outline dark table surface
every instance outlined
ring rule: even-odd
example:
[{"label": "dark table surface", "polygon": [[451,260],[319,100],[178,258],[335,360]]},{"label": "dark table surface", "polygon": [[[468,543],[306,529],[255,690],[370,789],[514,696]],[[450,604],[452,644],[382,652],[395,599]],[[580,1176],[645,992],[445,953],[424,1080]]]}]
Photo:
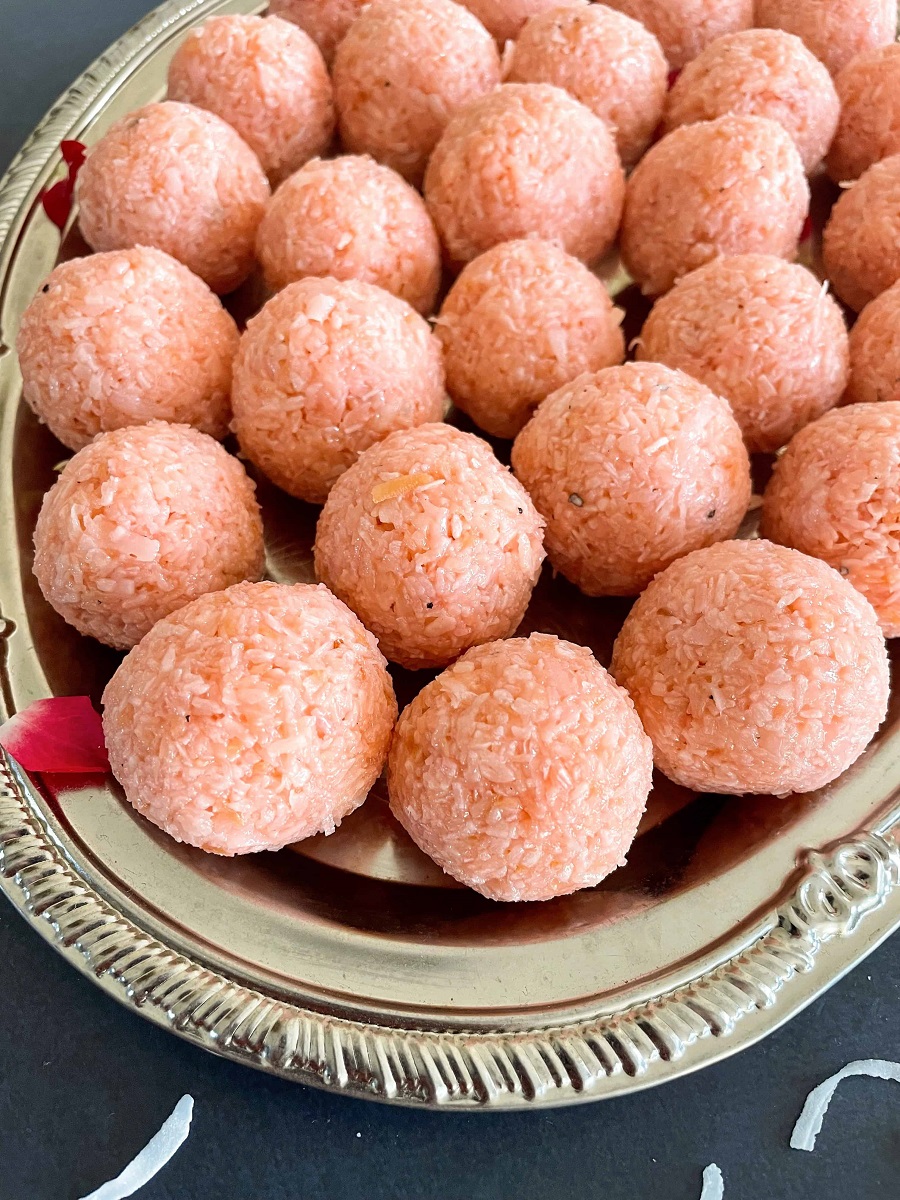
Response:
[{"label": "dark table surface", "polygon": [[[143,1146],[185,1091],[197,1100],[192,1134],[170,1165],[139,1195],[147,1200],[439,1200],[696,1200],[702,1166],[716,1160],[726,1176],[726,1200],[811,1200],[820,1197],[900,1197],[900,1090],[885,1083],[857,1079],[843,1085],[813,1155],[789,1150],[788,1135],[808,1089],[852,1058],[900,1058],[900,937],[888,943],[799,1017],[757,1047],[697,1075],[632,1097],[564,1110],[497,1116],[432,1114],[352,1101],[264,1077],[188,1046],[122,1008],[70,968],[0,899],[0,1200],[75,1200],[114,1175]],[[149,9],[144,0],[0,0],[0,168],[54,100],[96,54]]]}]

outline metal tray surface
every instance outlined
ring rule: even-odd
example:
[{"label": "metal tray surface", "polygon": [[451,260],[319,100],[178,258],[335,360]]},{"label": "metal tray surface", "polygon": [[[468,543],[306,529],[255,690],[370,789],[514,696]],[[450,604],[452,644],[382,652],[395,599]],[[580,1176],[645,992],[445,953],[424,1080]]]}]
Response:
[{"label": "metal tray surface", "polygon": [[[819,793],[785,799],[696,797],[660,779],[628,864],[597,888],[542,904],[499,905],[456,885],[419,853],[391,817],[380,789],[336,833],[281,852],[226,861],[177,844],[134,814],[113,782],[30,780],[8,758],[0,764],[0,886],[26,919],[71,962],[115,998],[197,1045],[268,1072],[352,1095],[432,1108],[493,1110],[573,1103],[628,1092],[682,1075],[753,1043],[802,1009],[900,925],[900,693],[896,689],[888,719],[874,744],[844,777]],[[167,60],[189,27],[213,13],[257,10],[252,0],[193,0],[162,5],[109,49],[61,98],[24,147],[0,185],[0,704],[8,715],[46,694],[90,693],[96,701],[119,656],[74,633],[43,602],[31,573],[31,539],[36,514],[64,451],[21,402],[14,343],[21,312],[56,261],[86,251],[74,231],[61,237],[42,212],[38,192],[63,172],[58,146],[64,137],[93,142],[116,117],[163,94]],[[628,604],[588,599],[546,572],[522,628],[553,632],[590,646],[604,664]],[[315,511],[261,484],[272,579],[310,580]],[[401,706],[431,676],[394,672]],[[229,302],[238,317],[260,302],[252,283]],[[621,299],[635,328],[647,307],[627,290]]]}]

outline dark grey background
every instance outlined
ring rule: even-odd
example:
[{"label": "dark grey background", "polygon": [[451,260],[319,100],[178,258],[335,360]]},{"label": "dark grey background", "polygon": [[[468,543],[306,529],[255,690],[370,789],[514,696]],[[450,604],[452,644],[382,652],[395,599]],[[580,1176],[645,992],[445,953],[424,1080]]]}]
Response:
[{"label": "dark grey background", "polygon": [[[888,944],[800,1017],[759,1046],[719,1066],[652,1092],[576,1109],[494,1117],[430,1114],[350,1101],[272,1080],[193,1049],[120,1007],[72,970],[0,899],[0,1200],[74,1200],[114,1175],[155,1131],[184,1091],[197,1099],[192,1136],[167,1169],[139,1195],[147,1200],[550,1200],[696,1200],[703,1165],[716,1160],[725,1172],[727,1200],[811,1200],[824,1196],[900,1197],[900,1088],[862,1079],[843,1085],[814,1155],[788,1150],[789,1131],[810,1086],[857,1056],[899,1058],[900,938]],[[149,9],[143,0],[0,0],[0,168],[53,101],[95,55]]]}]

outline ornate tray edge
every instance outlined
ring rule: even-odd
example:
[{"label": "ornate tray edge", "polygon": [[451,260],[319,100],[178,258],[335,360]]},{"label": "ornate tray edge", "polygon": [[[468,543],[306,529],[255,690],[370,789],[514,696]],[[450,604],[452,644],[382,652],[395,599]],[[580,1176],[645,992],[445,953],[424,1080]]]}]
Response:
[{"label": "ornate tray edge", "polygon": [[[576,1024],[503,1032],[407,1029],[366,1024],[332,1013],[303,1008],[252,989],[168,947],[102,898],[51,837],[15,768],[5,757],[0,766],[0,887],[29,922],[71,962],[120,1001],[204,1049],[287,1078],[360,1097],[431,1108],[498,1109],[576,1103],[656,1084],[728,1055],[764,1035],[806,1005],[900,922],[900,848],[890,832],[867,831],[809,858],[808,868],[771,917],[767,931],[738,955],[687,985],[615,1014]],[[839,970],[818,961],[834,938],[853,939],[853,947],[842,945]],[[890,899],[896,909],[885,923],[872,918]]]},{"label": "ornate tray edge", "polygon": [[[409,1105],[459,1109],[494,1109],[575,1103],[651,1085],[695,1069],[750,1044],[804,1007],[900,923],[900,849],[890,830],[866,832],[811,857],[805,874],[772,916],[766,932],[740,954],[683,987],[620,1013],[580,1024],[506,1033],[434,1031],[380,1027],[284,1003],[209,969],[164,944],[105,902],[52,838],[10,762],[0,761],[0,887],[26,919],[66,958],[118,1000],[207,1050],[285,1077],[358,1096]],[[208,0],[172,0],[149,14],[89,67],[46,115],[0,180],[0,260],[32,189],[57,154],[59,145],[105,90],[160,35],[208,4]],[[841,937],[841,954],[826,966],[829,944]]]}]

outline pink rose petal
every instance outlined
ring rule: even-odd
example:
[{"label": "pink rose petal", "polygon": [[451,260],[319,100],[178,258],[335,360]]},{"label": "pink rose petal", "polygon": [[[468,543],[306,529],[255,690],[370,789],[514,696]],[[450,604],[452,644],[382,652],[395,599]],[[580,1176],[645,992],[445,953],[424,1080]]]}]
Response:
[{"label": "pink rose petal", "polygon": [[107,773],[109,766],[100,717],[87,696],[64,696],[35,701],[0,727],[0,745],[27,771],[45,773]]}]

